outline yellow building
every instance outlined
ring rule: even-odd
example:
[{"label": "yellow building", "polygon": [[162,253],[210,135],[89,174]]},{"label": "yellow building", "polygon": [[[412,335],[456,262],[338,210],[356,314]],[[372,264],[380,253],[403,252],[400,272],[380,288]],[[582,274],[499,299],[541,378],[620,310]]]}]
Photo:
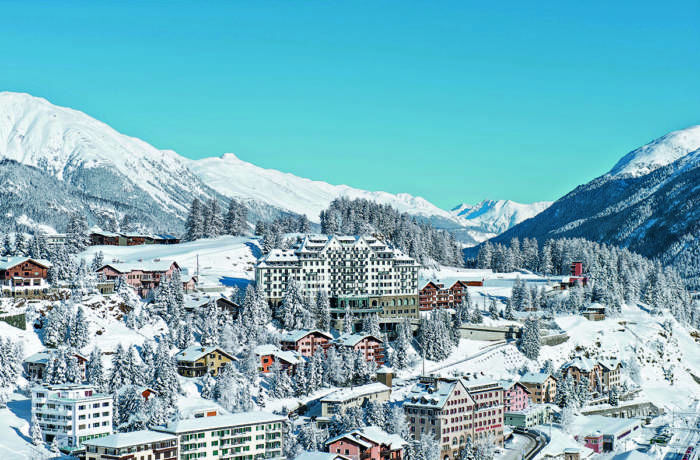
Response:
[{"label": "yellow building", "polygon": [[177,363],[178,373],[185,377],[199,377],[208,374],[216,376],[224,365],[237,359],[230,354],[217,347],[191,346],[177,353],[175,356]]}]

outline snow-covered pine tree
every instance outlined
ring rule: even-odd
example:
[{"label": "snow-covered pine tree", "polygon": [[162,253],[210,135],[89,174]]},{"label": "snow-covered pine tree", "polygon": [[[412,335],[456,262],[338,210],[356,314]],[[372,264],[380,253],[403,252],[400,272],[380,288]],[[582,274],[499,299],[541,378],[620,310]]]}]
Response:
[{"label": "snow-covered pine tree", "polygon": [[530,316],[524,323],[520,348],[522,352],[528,359],[535,360],[539,357],[541,342],[541,338],[539,328],[539,321],[536,317]]},{"label": "snow-covered pine tree", "polygon": [[316,328],[327,333],[330,329],[331,322],[330,307],[330,302],[326,290],[319,290],[317,294],[316,301],[316,309],[317,313],[316,324]]},{"label": "snow-covered pine tree", "polygon": [[183,238],[186,241],[194,241],[203,237],[204,232],[203,211],[201,201],[195,197],[192,201],[187,219],[185,225],[185,232]]},{"label": "snow-covered pine tree", "polygon": [[511,298],[508,298],[506,304],[504,312],[504,319],[512,321],[513,320],[515,320],[515,317],[513,309],[513,302]]},{"label": "snow-covered pine tree", "polygon": [[177,370],[174,358],[170,356],[169,352],[165,344],[161,341],[158,345],[155,360],[155,367],[152,384],[153,388],[162,402],[165,411],[169,414],[175,413],[177,406],[177,396],[180,390],[179,382],[177,374]]},{"label": "snow-covered pine tree", "polygon": [[368,426],[375,426],[385,430],[387,424],[388,406],[385,402],[374,400],[370,400],[365,407],[365,421]]},{"label": "snow-covered pine tree", "polygon": [[276,398],[286,398],[292,396],[294,393],[292,382],[286,370],[283,370],[278,361],[275,361],[270,369],[270,375],[269,386],[272,396]]},{"label": "snow-covered pine tree", "polygon": [[297,366],[293,378],[293,383],[294,395],[298,397],[304,396],[310,393],[309,384],[307,377],[307,370],[306,361],[302,360]]},{"label": "snow-covered pine tree", "polygon": [[609,391],[608,400],[608,402],[610,405],[615,407],[619,405],[619,394],[618,387],[616,386],[612,386]]},{"label": "snow-covered pine tree", "polygon": [[407,317],[402,322],[397,325],[397,337],[392,346],[393,350],[393,359],[391,363],[394,368],[398,370],[407,369],[410,365],[410,353],[412,348],[411,341],[412,340],[411,325]]},{"label": "snow-covered pine tree", "polygon": [[354,321],[355,323],[353,312],[348,303],[345,308],[344,312],[343,321],[343,334],[352,334],[354,331]]},{"label": "snow-covered pine tree", "polygon": [[492,319],[496,320],[500,317],[499,316],[495,297],[490,300],[489,307],[489,314],[491,318]]},{"label": "snow-covered pine tree", "polygon": [[86,378],[89,384],[93,386],[98,393],[103,393],[107,391],[107,380],[105,371],[102,360],[102,353],[99,347],[95,347],[92,351],[86,366]]},{"label": "snow-covered pine tree", "polygon": [[89,245],[88,224],[86,217],[81,212],[75,212],[70,215],[66,233],[66,245],[69,252],[75,254],[82,251]]},{"label": "snow-covered pine tree", "polygon": [[208,238],[215,238],[222,234],[224,230],[224,224],[220,212],[218,200],[212,197],[207,204],[207,221],[204,226],[204,236]]},{"label": "snow-covered pine tree", "polygon": [[74,320],[72,323],[70,342],[75,348],[80,349],[88,345],[90,340],[89,328],[87,319],[82,305],[78,307]]},{"label": "snow-covered pine tree", "polygon": [[278,318],[281,322],[284,328],[290,330],[306,329],[310,325],[305,322],[310,318],[304,306],[305,302],[301,290],[297,282],[292,278],[287,285],[287,289],[280,305],[278,313]]},{"label": "snow-covered pine tree", "polygon": [[35,446],[39,446],[43,445],[43,433],[37,417],[34,413],[31,418],[30,429],[30,435],[32,442]]},{"label": "snow-covered pine tree", "polygon": [[366,316],[363,320],[362,328],[362,332],[365,334],[371,335],[380,339],[382,335],[379,323],[379,318],[377,314],[372,314]]}]

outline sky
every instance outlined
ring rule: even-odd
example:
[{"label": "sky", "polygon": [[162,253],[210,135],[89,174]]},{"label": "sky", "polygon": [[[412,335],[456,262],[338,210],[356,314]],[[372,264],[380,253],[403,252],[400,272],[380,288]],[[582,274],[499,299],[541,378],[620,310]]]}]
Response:
[{"label": "sky", "polygon": [[3,1],[0,7],[0,90],[26,92],[83,111],[122,132],[194,159],[231,152],[251,163],[337,184],[423,196],[443,208],[486,199],[510,199],[523,202],[554,199],[610,169],[623,154],[670,131],[700,123],[700,1],[487,2],[386,0],[354,1],[240,0],[221,2]]}]

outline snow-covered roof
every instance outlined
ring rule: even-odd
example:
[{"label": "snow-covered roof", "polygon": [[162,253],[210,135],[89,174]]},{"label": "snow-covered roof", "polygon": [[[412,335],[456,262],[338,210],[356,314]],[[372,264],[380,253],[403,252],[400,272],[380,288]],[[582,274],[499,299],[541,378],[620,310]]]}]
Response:
[{"label": "snow-covered roof", "polygon": [[281,336],[280,340],[284,342],[296,342],[300,340],[308,335],[313,333],[317,333],[322,335],[326,337],[330,340],[333,336],[331,334],[315,329],[313,330],[303,330],[291,331],[286,333]]},{"label": "snow-covered roof", "polygon": [[178,434],[182,433],[211,430],[220,428],[251,425],[265,423],[283,422],[285,417],[265,412],[255,411],[257,412],[247,412],[229,415],[224,415],[174,421],[165,426],[153,427],[159,431]]},{"label": "snow-covered roof", "polygon": [[320,401],[328,403],[331,402],[339,402],[341,403],[349,401],[369,395],[385,392],[391,392],[391,388],[381,383],[372,383],[349,388],[345,388],[337,390],[322,398]]},{"label": "snow-covered roof", "polygon": [[10,257],[9,255],[4,257],[0,258],[0,270],[7,270],[27,261],[31,261],[37,264],[45,267],[49,268],[53,265],[48,260],[40,259],[34,259],[29,257],[17,256]]},{"label": "snow-covered roof", "polygon": [[210,347],[198,345],[194,345],[189,347],[178,352],[175,356],[176,360],[187,361],[195,361],[213,352],[218,352],[228,357],[233,360],[237,359],[236,358],[217,347]]},{"label": "snow-covered roof", "polygon": [[350,432],[342,434],[326,441],[326,445],[334,442],[340,439],[348,438],[367,448],[371,447],[370,443],[366,442],[365,439],[366,439],[377,445],[385,445],[394,450],[400,449],[408,443],[398,435],[388,433],[375,426],[369,426],[363,428],[354,430]]},{"label": "snow-covered roof", "polygon": [[585,436],[593,434],[597,432],[608,435],[618,435],[627,431],[632,431],[634,427],[640,425],[641,421],[637,419],[630,419],[610,417],[599,415],[577,415],[572,422],[572,432],[581,436]]},{"label": "snow-covered roof", "polygon": [[585,358],[578,356],[562,366],[565,370],[566,369],[571,367],[579,369],[586,372],[590,372],[594,369],[596,365],[595,361],[588,358]]},{"label": "snow-covered roof", "polygon": [[519,385],[523,388],[525,392],[530,393],[530,391],[520,382],[510,379],[508,380],[499,380],[498,383],[504,390],[509,390],[515,385]]},{"label": "snow-covered roof", "polygon": [[349,460],[349,457],[344,456],[340,454],[327,452],[311,452],[305,451],[296,457],[295,460]]},{"label": "snow-covered roof", "polygon": [[549,373],[538,372],[540,373],[528,373],[522,376],[519,381],[524,384],[542,384],[550,377]]},{"label": "snow-covered roof", "polygon": [[383,342],[381,339],[372,335],[363,334],[359,333],[355,333],[351,334],[347,333],[339,336],[336,340],[336,342],[341,344],[345,346],[349,346],[354,347],[358,343],[364,339],[370,337],[368,338],[373,338],[382,344]]},{"label": "snow-covered roof", "polygon": [[277,358],[287,362],[291,364],[296,364],[300,363],[303,358],[297,353],[293,351],[283,351],[274,345],[267,344],[255,346],[254,350],[257,356],[271,355]]},{"label": "snow-covered roof", "polygon": [[47,363],[50,355],[48,352],[38,352],[24,359],[25,364],[26,363],[37,364],[43,364]]},{"label": "snow-covered roof", "polygon": [[178,439],[172,434],[163,432],[147,430],[133,431],[135,432],[117,433],[102,437],[84,441],[84,444],[100,447],[111,448],[120,448],[138,445]]},{"label": "snow-covered roof", "polygon": [[154,260],[152,261],[140,261],[124,263],[109,263],[104,265],[100,269],[108,266],[120,273],[126,273],[137,270],[148,272],[164,272],[170,269],[173,264],[178,264],[172,260]]},{"label": "snow-covered roof", "polygon": [[458,380],[437,379],[437,381],[429,382],[420,382],[414,385],[409,394],[405,404],[415,405],[439,409],[445,406],[447,400],[454,389],[459,384]]},{"label": "snow-covered roof", "polygon": [[658,457],[651,455],[641,452],[637,450],[632,450],[614,455],[611,460],[652,460]]}]

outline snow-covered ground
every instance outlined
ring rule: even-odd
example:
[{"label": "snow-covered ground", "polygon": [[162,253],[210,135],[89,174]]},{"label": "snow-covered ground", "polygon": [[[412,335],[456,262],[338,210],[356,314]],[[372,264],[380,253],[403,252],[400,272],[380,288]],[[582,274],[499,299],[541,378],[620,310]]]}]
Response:
[{"label": "snow-covered ground", "polygon": [[188,269],[191,275],[199,272],[200,284],[207,286],[219,285],[230,286],[248,282],[254,279],[254,265],[261,252],[256,238],[223,236],[215,239],[202,239],[197,241],[171,245],[105,246],[91,246],[80,255],[89,262],[99,250],[104,254],[104,264],[116,261],[127,262],[149,261],[158,258],[162,260],[174,260],[183,268]]}]

